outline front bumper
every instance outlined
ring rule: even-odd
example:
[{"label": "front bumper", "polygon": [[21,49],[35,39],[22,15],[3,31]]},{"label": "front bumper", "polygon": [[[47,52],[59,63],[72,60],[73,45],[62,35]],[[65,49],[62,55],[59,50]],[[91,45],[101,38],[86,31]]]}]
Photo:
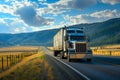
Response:
[{"label": "front bumper", "polygon": [[80,53],[73,53],[75,54],[71,54],[68,56],[72,59],[91,59],[92,58],[92,54]]}]

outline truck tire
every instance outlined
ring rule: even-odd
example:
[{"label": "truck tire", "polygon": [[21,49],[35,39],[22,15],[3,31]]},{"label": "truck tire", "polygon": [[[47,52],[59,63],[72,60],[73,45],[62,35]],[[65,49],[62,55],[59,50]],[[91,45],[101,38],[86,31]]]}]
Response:
[{"label": "truck tire", "polygon": [[68,53],[67,60],[69,62],[71,62],[70,55]]},{"label": "truck tire", "polygon": [[54,56],[57,56],[57,52],[55,50],[54,52]]},{"label": "truck tire", "polygon": [[60,59],[64,59],[64,55],[62,51],[60,53]]},{"label": "truck tire", "polygon": [[89,58],[88,60],[87,58],[87,62],[91,62],[93,60]]}]

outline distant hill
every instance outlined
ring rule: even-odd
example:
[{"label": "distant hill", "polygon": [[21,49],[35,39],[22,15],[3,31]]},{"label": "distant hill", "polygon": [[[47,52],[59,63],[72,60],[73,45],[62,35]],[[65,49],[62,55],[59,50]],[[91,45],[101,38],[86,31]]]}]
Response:
[{"label": "distant hill", "polygon": [[13,34],[0,34],[0,47],[6,46],[10,46],[13,45],[11,46],[18,45],[26,45],[41,46],[52,46],[52,43],[53,37],[58,31],[58,29],[54,29],[52,30],[39,31],[37,32],[27,33]]},{"label": "distant hill", "polygon": [[[116,19],[111,19],[107,21],[103,22],[88,24],[81,24],[70,26],[71,27],[86,27],[86,33],[90,36],[91,40],[91,46],[98,46],[102,45],[115,44],[120,44],[120,18],[114,18]],[[0,47],[6,46],[17,45],[28,45],[43,46],[52,46],[53,42],[53,36],[60,30],[58,29],[54,29],[50,30],[47,30],[35,32],[29,33],[12,34],[0,34]]]}]

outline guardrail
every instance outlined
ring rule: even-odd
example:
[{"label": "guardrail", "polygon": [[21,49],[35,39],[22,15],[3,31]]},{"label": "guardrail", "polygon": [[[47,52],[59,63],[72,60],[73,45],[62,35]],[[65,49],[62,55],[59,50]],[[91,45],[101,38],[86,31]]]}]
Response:
[{"label": "guardrail", "polygon": [[120,49],[92,49],[93,55],[97,55],[110,56],[120,56]]}]

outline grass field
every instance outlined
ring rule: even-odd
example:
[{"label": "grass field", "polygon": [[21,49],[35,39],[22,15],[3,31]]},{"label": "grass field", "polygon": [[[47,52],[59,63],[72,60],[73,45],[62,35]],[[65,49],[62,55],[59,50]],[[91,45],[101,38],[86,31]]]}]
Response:
[{"label": "grass field", "polygon": [[120,56],[120,45],[105,45],[107,46],[94,47],[92,47],[92,51],[94,55],[98,55],[111,56]]},{"label": "grass field", "polygon": [[[32,54],[30,57],[30,55],[25,57],[19,62],[16,64],[12,66],[8,69],[0,73],[0,79],[5,80],[55,80],[53,73],[53,70],[52,65],[49,64],[45,57],[44,51],[41,49],[38,50],[38,48],[34,48],[37,49],[37,54]],[[9,53],[1,53],[0,55],[2,56],[6,56],[11,54]],[[21,52],[17,53],[18,52],[14,53],[15,52],[11,53],[14,55],[18,55],[21,54]],[[32,53],[30,52],[29,52],[25,53],[27,52],[22,52],[22,54],[26,55],[27,54]],[[5,61],[4,66],[8,66],[5,64],[7,64]],[[32,48],[27,48],[30,49]],[[21,46],[20,48],[22,48]],[[14,49],[15,51],[15,48]]]},{"label": "grass field", "polygon": [[16,64],[21,61],[24,57],[31,56],[29,55],[36,54],[38,51],[39,47],[35,47],[31,46],[33,47],[27,46],[14,46],[12,47],[0,48],[0,72],[1,72],[7,69],[15,64]]},{"label": "grass field", "polygon": [[5,52],[3,53],[4,52],[0,53],[0,73],[3,69],[4,70],[17,63],[23,59],[25,57],[29,56],[33,54],[36,54],[36,52]]},{"label": "grass field", "polygon": [[52,47],[46,47],[50,50],[53,51],[55,49]]},{"label": "grass field", "polygon": [[11,46],[13,47],[8,47],[0,48],[0,51],[22,51],[20,50],[25,51],[27,51],[30,50],[28,51],[32,50],[30,51],[34,50],[38,50],[39,47],[35,46]]}]

